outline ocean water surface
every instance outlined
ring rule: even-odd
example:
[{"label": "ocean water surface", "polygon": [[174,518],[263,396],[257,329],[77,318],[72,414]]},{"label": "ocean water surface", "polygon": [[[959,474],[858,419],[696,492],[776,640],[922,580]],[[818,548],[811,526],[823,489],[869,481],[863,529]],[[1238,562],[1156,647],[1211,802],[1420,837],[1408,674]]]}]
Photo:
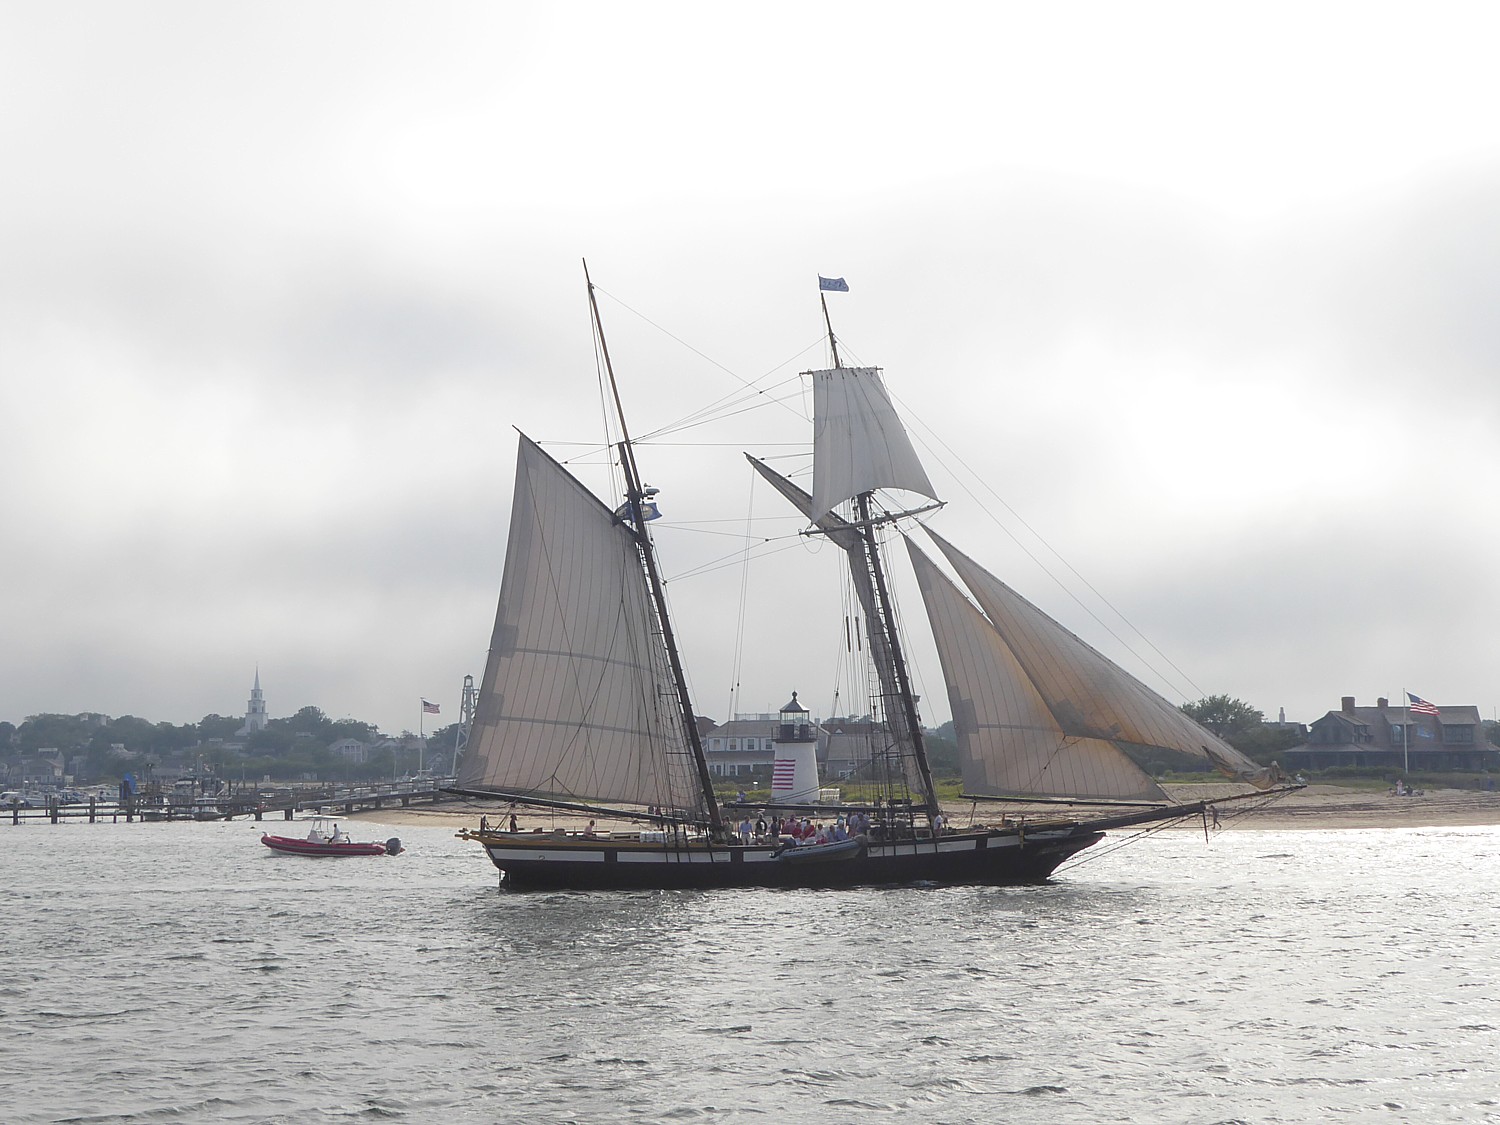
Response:
[{"label": "ocean water surface", "polygon": [[483,852],[444,829],[355,824],[355,839],[403,838],[403,856],[323,861],[276,855],[258,844],[259,827],[243,823],[1,826],[0,1120],[11,1123],[242,1122],[1119,1122],[1500,1121],[1500,828],[1155,834],[1118,849],[1109,841],[1034,888],[914,887],[828,891],[504,894]]}]

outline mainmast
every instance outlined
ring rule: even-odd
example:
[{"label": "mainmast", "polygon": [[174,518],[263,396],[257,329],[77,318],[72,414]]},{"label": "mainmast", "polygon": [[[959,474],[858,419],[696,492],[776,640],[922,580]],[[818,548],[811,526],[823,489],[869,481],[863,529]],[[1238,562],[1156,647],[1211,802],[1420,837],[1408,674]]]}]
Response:
[{"label": "mainmast", "polygon": [[631,515],[631,530],[641,557],[653,606],[666,651],[680,708],[684,733],[692,752],[709,820],[710,831],[716,836],[722,834],[724,826],[718,802],[715,795],[673,631],[653,547],[642,509],[645,496],[603,330],[594,289],[585,260],[583,264],[592,318],[599,342],[622,436],[618,446],[621,467],[626,479],[626,495]]},{"label": "mainmast", "polygon": [[[934,822],[939,810],[915,698],[901,644],[877,534],[877,526],[894,517],[873,515],[874,489],[866,487],[851,497],[855,506],[854,536],[829,536],[847,552],[856,590],[862,591],[867,626],[884,704],[882,709],[899,745],[909,746],[928,819]],[[834,364],[834,371],[847,371],[841,361],[824,294],[819,293]],[[810,509],[807,513],[822,529],[829,513],[814,514]],[[932,489],[918,463],[916,473],[929,495]],[[878,373],[872,368],[868,374],[878,382]],[[879,426],[882,438],[890,431]],[[900,428],[893,411],[890,420]],[[861,373],[850,370],[851,378]],[[902,439],[909,449],[903,430]]]}]

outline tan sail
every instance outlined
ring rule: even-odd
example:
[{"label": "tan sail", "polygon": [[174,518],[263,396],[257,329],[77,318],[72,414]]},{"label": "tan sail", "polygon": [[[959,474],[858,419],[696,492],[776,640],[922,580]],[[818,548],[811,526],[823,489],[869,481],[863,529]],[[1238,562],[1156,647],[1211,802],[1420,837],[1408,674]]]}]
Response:
[{"label": "tan sail", "polygon": [[[865,638],[880,687],[880,710],[892,740],[889,754],[871,751],[871,759],[878,757],[899,764],[904,781],[913,791],[920,791],[922,784],[920,772],[915,765],[913,747],[916,736],[900,704],[894,657],[886,636],[877,626],[876,596],[871,575],[861,553],[861,537],[857,528],[831,511],[812,521],[832,542],[846,552],[850,564],[849,575],[865,627]],[[747,459],[760,475],[809,519],[813,500],[806,491],[764,463],[746,454]]]},{"label": "tan sail", "polygon": [[1163,791],[1112,742],[1095,738],[1074,738],[1065,733],[994,627],[908,537],[907,546],[930,621],[947,687],[966,792],[974,795],[1125,800],[1167,800]]},{"label": "tan sail", "polygon": [[458,780],[459,788],[494,790],[557,799],[658,805],[677,810],[697,810],[703,800],[682,730],[664,646],[654,626],[634,533],[537,445],[521,436],[508,547],[497,615],[476,716]]},{"label": "tan sail", "polygon": [[814,478],[810,519],[815,523],[846,500],[877,488],[892,488],[912,491],[936,500],[936,494],[889,397],[877,368],[840,368],[812,371],[814,394]]},{"label": "tan sail", "polygon": [[1230,775],[1265,785],[1270,781],[1261,768],[1077,637],[929,529],[929,534],[965,584],[1062,732],[1073,738],[1107,741],[1121,747],[1167,750],[1186,755]]}]

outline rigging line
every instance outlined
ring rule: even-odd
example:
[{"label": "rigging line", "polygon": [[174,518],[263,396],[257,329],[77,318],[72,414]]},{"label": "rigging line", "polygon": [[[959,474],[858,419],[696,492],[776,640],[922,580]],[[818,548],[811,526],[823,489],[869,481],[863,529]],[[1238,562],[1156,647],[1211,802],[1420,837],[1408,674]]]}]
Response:
[{"label": "rigging line", "polygon": [[[744,532],[703,528],[684,524],[670,524],[665,532],[680,532],[713,536],[752,540],[757,543],[770,541],[771,537],[757,536]],[[787,536],[777,536],[776,538],[787,538]]]},{"label": "rigging line", "polygon": [[[756,399],[765,399],[779,405],[803,397],[800,392],[801,376],[798,372],[764,388],[755,389],[753,393],[734,393],[723,395],[655,431],[659,433],[698,424],[715,417],[725,416],[724,412],[747,403],[756,404]],[[799,385],[798,395],[785,394],[775,397],[771,397],[792,382]],[[798,412],[799,418],[805,418],[805,410]]]},{"label": "rigging line", "polygon": [[590,320],[596,367],[596,383],[599,395],[602,420],[602,431],[605,437],[605,444],[600,451],[604,453],[611,496],[621,491],[622,480],[617,476],[611,453],[614,444],[611,436],[609,396],[606,383],[607,366],[604,356],[605,347],[601,322],[591,311]]},{"label": "rigging line", "polygon": [[[735,715],[743,663],[743,651],[749,579],[750,550],[742,551],[742,568],[736,633],[732,663],[732,678],[728,714],[731,721]],[[747,466],[751,480],[745,515],[745,537],[749,538],[753,519],[755,479],[760,476],[752,466]]]},{"label": "rigging line", "polygon": [[[663,582],[673,582],[701,576],[732,565],[743,552],[737,551],[680,573],[669,579],[664,578]],[[754,557],[762,558],[802,545],[798,540],[782,544],[774,550],[763,552]],[[766,544],[777,540],[764,540]]]},{"label": "rigging line", "polygon": [[[744,386],[753,390],[758,379],[754,381],[746,379],[654,321],[611,293],[596,285],[595,292],[602,294],[641,320],[724,373],[741,382]],[[824,338],[821,333],[818,338],[759,377],[764,378],[793,362],[800,356],[822,344]]]},{"label": "rigging line", "polygon": [[[1202,699],[1206,694],[1202,688],[1093,585],[1010,505],[941,438],[898,398],[904,412],[911,418],[976,481],[1071,573],[1121,621],[1180,676]],[[1180,686],[1128,643],[1068,586],[1013,532],[996,518],[983,501],[964,481],[955,475],[954,480],[963,491],[978,503],[981,510],[1067,595],[1143,666],[1151,671],[1172,689],[1180,692]],[[920,438],[925,448],[934,449],[925,438]]]},{"label": "rigging line", "polygon": [[[645,444],[653,448],[742,448],[745,443],[739,441],[717,442],[675,442],[653,441],[638,439],[632,444],[639,445]],[[757,448],[762,446],[769,447],[774,446],[800,448],[805,450],[807,443],[803,442],[757,442]]]},{"label": "rigging line", "polygon": [[[673,423],[665,425],[649,432],[643,438],[648,439],[662,435],[682,432],[704,425],[724,420],[761,409],[767,403],[750,400],[740,400],[732,404],[736,409],[725,408],[716,413],[702,411]],[[768,400],[771,404],[785,405],[791,398],[773,398]],[[801,421],[807,421],[805,413],[800,411],[792,411]]]}]

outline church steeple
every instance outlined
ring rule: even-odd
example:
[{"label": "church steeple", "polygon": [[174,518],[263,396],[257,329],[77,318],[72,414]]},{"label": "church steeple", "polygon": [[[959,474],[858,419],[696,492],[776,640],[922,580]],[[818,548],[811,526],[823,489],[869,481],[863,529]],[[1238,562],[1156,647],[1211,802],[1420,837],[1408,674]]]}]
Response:
[{"label": "church steeple", "polygon": [[268,718],[257,665],[254,680],[254,685],[248,702],[245,723],[236,733],[240,736],[267,729]]}]

